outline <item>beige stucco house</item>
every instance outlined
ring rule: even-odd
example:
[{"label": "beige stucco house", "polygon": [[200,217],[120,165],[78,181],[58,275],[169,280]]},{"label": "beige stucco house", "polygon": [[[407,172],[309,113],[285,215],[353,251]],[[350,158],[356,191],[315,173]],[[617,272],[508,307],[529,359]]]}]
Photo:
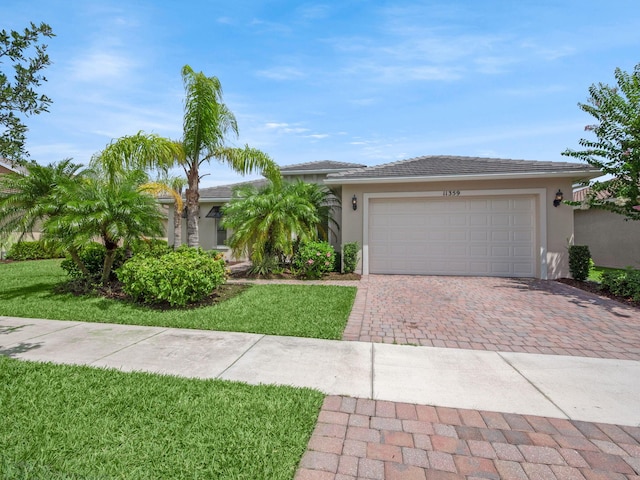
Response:
[{"label": "beige stucco house", "polygon": [[[232,258],[231,252],[225,242],[232,233],[222,227],[222,216],[221,207],[227,203],[231,198],[235,187],[248,183],[258,186],[266,184],[266,180],[261,179],[255,181],[200,189],[200,203],[199,230],[200,246],[206,250],[217,250],[223,252],[228,259]],[[285,166],[280,168],[284,181],[292,181],[300,179],[306,182],[323,183],[327,175],[344,171],[366,167],[361,164],[325,160]],[[335,248],[340,249],[340,243],[339,229],[331,235],[329,241]],[[167,228],[168,244],[174,244],[173,228]],[[339,208],[335,206],[333,214],[339,225],[342,216]],[[182,226],[182,243],[186,243],[186,213]],[[173,211],[169,208],[168,215],[168,225],[173,226]],[[341,196],[341,189],[339,185],[333,189],[337,196]],[[161,203],[172,204],[172,200],[168,198],[161,198]]]},{"label": "beige stucco house", "polygon": [[[623,216],[605,210],[592,208],[584,210],[579,207],[574,207],[574,222],[575,244],[588,246],[594,263],[599,266],[618,268],[625,268],[629,266],[640,269],[640,221],[626,221]],[[588,187],[573,191],[573,200],[577,202],[583,202],[588,191]]]},{"label": "beige stucco house", "polygon": [[600,172],[585,164],[448,156],[425,156],[393,163],[330,174],[324,183],[332,187],[341,187],[342,196],[341,243],[358,241],[362,247],[359,271],[364,274],[408,274],[528,277],[551,279],[569,277],[567,247],[573,240],[573,208],[555,201],[558,191],[571,196],[572,184],[600,176]]},{"label": "beige stucco house", "polygon": [[[585,164],[452,156],[425,156],[372,167],[351,163],[320,161],[282,167],[283,178],[325,183],[341,198],[342,208],[334,211],[341,230],[329,240],[339,250],[344,243],[358,242],[361,248],[358,272],[364,274],[405,274],[525,277],[551,279],[569,276],[567,252],[569,244],[574,243],[574,208],[555,201],[558,191],[570,197],[573,184],[600,176],[600,172]],[[230,258],[230,253],[225,243],[230,233],[221,228],[221,207],[230,200],[235,184],[201,189],[199,234],[202,248],[222,250]],[[169,242],[173,244],[173,234],[169,228]],[[186,238],[186,227],[183,222],[183,239]],[[167,224],[173,225],[172,211]],[[258,180],[252,183],[260,184],[266,180]]]}]

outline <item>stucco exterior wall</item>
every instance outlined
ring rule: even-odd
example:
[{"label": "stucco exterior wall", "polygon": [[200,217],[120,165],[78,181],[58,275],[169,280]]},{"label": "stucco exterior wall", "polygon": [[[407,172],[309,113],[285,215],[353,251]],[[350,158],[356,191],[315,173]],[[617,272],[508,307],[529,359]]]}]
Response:
[{"label": "stucco exterior wall", "polygon": [[[342,200],[344,207],[342,211],[342,244],[357,241],[361,248],[358,270],[362,274],[363,221],[365,194],[371,194],[389,192],[432,192],[436,194],[451,190],[459,190],[464,197],[466,191],[512,191],[515,196],[522,190],[536,190],[540,191],[536,218],[537,248],[539,255],[536,277],[555,279],[569,276],[567,247],[573,239],[573,208],[563,204],[556,208],[552,203],[558,189],[570,197],[572,190],[571,180],[566,178],[539,178],[519,180],[456,181],[438,182],[370,184],[342,184]],[[351,207],[351,199],[355,193],[358,200],[358,208],[355,212]]]},{"label": "stucco exterior wall", "polygon": [[588,245],[594,263],[598,266],[621,268],[629,266],[640,268],[640,221],[625,221],[623,216],[599,209],[582,210],[576,209],[574,213],[575,235],[575,244]]}]

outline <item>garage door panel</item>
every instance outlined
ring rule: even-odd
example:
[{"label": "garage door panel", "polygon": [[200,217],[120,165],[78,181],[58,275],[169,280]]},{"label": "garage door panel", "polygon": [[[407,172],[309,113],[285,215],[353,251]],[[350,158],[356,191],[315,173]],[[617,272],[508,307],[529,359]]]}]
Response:
[{"label": "garage door panel", "polygon": [[397,273],[459,275],[535,276],[535,203],[533,197],[506,198],[390,199],[372,199],[369,204],[369,272],[374,273]]}]

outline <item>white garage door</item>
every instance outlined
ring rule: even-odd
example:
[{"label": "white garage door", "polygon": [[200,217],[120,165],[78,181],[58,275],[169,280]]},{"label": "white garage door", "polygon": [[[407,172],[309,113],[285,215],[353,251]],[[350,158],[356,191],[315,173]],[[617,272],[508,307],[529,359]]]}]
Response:
[{"label": "white garage door", "polygon": [[369,199],[369,273],[386,274],[477,275],[482,276],[535,277],[535,202],[532,196],[440,199],[427,198]]}]

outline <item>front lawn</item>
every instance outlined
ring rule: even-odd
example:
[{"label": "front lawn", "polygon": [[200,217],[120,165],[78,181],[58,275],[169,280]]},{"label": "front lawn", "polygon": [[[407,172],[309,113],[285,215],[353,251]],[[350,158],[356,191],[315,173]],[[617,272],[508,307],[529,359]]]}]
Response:
[{"label": "front lawn", "polygon": [[31,479],[104,479],[108,478],[171,479],[213,478],[220,479],[292,479],[315,424],[324,396],[320,393],[309,389],[269,386],[253,386],[217,380],[195,380],[141,373],[131,373],[77,366],[66,366],[19,361],[0,356],[0,478]]},{"label": "front lawn", "polygon": [[53,292],[54,286],[68,279],[57,259],[0,264],[0,315],[21,317],[169,327],[244,332],[329,339],[341,339],[356,293],[356,287],[300,285],[252,285],[238,295],[217,305],[181,310],[158,310],[126,302],[95,296],[75,296],[71,294],[57,294]]}]

